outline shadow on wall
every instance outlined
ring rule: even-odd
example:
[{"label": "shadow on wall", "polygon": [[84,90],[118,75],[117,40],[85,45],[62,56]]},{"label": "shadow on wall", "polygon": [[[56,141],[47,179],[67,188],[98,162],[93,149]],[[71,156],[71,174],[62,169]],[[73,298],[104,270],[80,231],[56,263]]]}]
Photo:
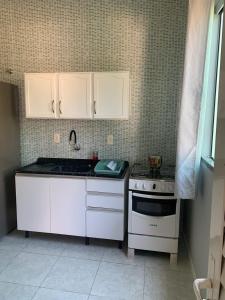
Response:
[{"label": "shadow on wall", "polygon": [[212,195],[213,173],[211,168],[208,167],[206,163],[202,160],[200,168],[198,187],[196,199],[192,200],[183,200],[184,208],[184,234],[189,246],[189,249],[193,265],[197,278],[203,278],[207,277],[209,248],[211,215]]}]

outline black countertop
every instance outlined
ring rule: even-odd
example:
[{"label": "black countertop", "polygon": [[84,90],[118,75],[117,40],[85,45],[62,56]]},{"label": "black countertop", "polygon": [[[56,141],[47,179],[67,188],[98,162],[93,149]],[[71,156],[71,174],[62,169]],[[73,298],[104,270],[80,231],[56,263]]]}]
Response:
[{"label": "black countertop", "polygon": [[88,177],[103,177],[112,178],[123,179],[129,165],[127,161],[125,163],[125,167],[120,174],[115,176],[111,175],[101,175],[94,173],[94,169],[98,161],[99,160],[83,159],[73,159],[51,158],[38,158],[36,162],[33,163],[20,168],[16,170],[17,175],[20,173],[31,174],[60,175]]}]

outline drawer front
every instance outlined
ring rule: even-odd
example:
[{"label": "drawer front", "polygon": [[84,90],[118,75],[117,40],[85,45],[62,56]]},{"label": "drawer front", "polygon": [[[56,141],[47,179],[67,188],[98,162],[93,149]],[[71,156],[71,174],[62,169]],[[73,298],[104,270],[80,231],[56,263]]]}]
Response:
[{"label": "drawer front", "polygon": [[141,234],[170,237],[176,237],[176,217],[174,214],[173,216],[157,217],[146,216],[135,212],[132,212],[131,233],[140,234]]},{"label": "drawer front", "polygon": [[111,180],[93,179],[88,179],[87,182],[87,191],[89,192],[93,192],[111,193],[120,194],[124,194],[124,182],[122,179],[121,181],[115,180]]},{"label": "drawer front", "polygon": [[106,208],[113,209],[124,210],[124,200],[123,196],[106,194],[88,194],[87,197],[87,206],[90,207]]},{"label": "drawer front", "polygon": [[121,240],[121,242],[124,238],[124,216],[122,212],[100,211],[91,210],[87,210],[86,215],[86,222],[87,226],[86,230],[86,234],[88,237],[101,238],[106,239]]}]

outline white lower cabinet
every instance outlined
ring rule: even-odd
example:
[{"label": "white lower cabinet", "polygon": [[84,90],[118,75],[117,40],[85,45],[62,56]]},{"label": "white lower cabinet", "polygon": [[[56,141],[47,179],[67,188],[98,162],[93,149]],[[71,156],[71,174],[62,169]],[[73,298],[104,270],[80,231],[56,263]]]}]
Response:
[{"label": "white lower cabinet", "polygon": [[62,178],[58,178],[31,176],[16,176],[16,190],[17,212],[17,222],[19,230],[39,232],[44,232],[71,235],[85,236],[86,193],[85,186],[85,179]]},{"label": "white lower cabinet", "polygon": [[125,219],[124,215],[125,207],[125,198],[126,200],[125,189],[126,179],[122,180],[102,179],[87,179],[87,201],[86,224],[86,233],[87,237],[99,238],[116,240],[120,241],[124,241],[125,225]]},{"label": "white lower cabinet", "polygon": [[51,181],[51,233],[65,234],[69,235],[80,236],[85,236],[85,221],[86,205],[85,201],[86,197],[85,184],[85,179],[61,178],[53,178]]},{"label": "white lower cabinet", "polygon": [[87,194],[87,207],[104,208],[108,209],[123,210],[124,208],[124,200],[122,195],[114,195],[98,193],[94,193],[92,194]]},{"label": "white lower cabinet", "polygon": [[124,238],[124,214],[125,213],[121,212],[94,210],[87,210],[87,236],[90,237],[108,239],[119,240],[123,240]]},{"label": "white lower cabinet", "polygon": [[46,232],[50,232],[50,191],[49,178],[44,178],[28,176],[16,176],[16,191],[17,213],[17,228],[20,230],[29,231]]},{"label": "white lower cabinet", "polygon": [[111,239],[123,241],[124,237],[125,227],[124,218],[125,196],[124,192],[125,188],[125,180],[112,180],[92,179],[69,177],[60,177],[23,175],[19,174],[16,178],[17,225],[19,230],[28,231],[61,234],[76,236],[83,236],[96,238]]}]

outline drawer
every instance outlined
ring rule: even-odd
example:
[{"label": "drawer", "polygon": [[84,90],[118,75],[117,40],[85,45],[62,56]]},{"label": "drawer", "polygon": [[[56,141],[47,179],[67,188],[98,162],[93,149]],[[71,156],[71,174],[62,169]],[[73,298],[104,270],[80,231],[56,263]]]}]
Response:
[{"label": "drawer", "polygon": [[143,215],[133,211],[132,210],[131,233],[129,229],[129,233],[141,234],[158,236],[171,237],[176,237],[176,215],[160,217],[155,217]]},{"label": "drawer", "polygon": [[113,209],[124,210],[124,200],[123,196],[117,195],[104,194],[100,194],[96,193],[97,194],[88,194],[87,197],[87,206],[89,207],[106,208]]},{"label": "drawer", "polygon": [[121,212],[103,211],[91,210],[87,210],[86,215],[86,233],[87,237],[101,238],[106,239],[120,240],[121,242],[124,238],[124,214]]},{"label": "drawer", "polygon": [[112,180],[94,179],[87,179],[87,189],[88,193],[90,191],[96,192],[109,193],[124,194],[124,180]]}]

